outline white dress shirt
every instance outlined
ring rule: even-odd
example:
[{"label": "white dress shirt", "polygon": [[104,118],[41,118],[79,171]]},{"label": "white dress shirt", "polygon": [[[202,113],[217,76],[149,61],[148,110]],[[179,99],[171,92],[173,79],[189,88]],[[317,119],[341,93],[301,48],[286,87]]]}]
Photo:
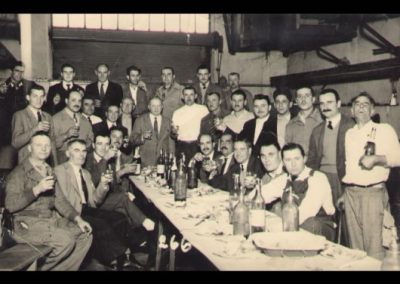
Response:
[{"label": "white dress shirt", "polygon": [[108,120],[106,120],[106,121],[108,128],[109,129],[114,126],[117,126],[116,122],[111,122]]},{"label": "white dress shirt", "polygon": [[172,118],[172,122],[174,125],[179,127],[178,134],[178,140],[183,141],[196,141],[200,132],[201,121],[203,117],[205,117],[209,112],[206,106],[194,103],[196,104],[190,105],[192,106],[185,105],[174,111]]},{"label": "white dress shirt", "polygon": [[139,89],[137,85],[136,86],[129,84],[130,91],[131,95],[131,98],[133,99],[135,106],[137,103],[137,95],[138,89]]},{"label": "white dress shirt", "polygon": [[37,113],[39,112],[41,115],[43,121],[43,114],[41,110],[38,110],[34,108],[30,105],[28,107],[29,109],[37,120],[38,120],[38,116]]},{"label": "white dress shirt", "polygon": [[62,81],[62,85],[65,90],[68,90],[68,84],[70,86],[70,90],[72,90],[73,86],[73,82],[68,82]]},{"label": "white dress shirt", "polygon": [[223,121],[227,127],[228,127],[237,134],[241,132],[245,123],[250,120],[254,118],[254,113],[250,112],[245,109],[241,110],[243,111],[237,112],[232,111],[232,113],[226,116],[223,120]]},{"label": "white dress shirt", "polygon": [[285,138],[286,126],[290,120],[291,119],[291,115],[290,112],[288,112],[284,115],[283,116],[278,114],[277,117],[277,130],[278,142],[281,148],[285,145]]},{"label": "white dress shirt", "polygon": [[[345,140],[346,164],[346,174],[342,181],[349,184],[355,184],[364,186],[378,183],[386,181],[389,175],[390,168],[376,165],[370,170],[364,169],[359,165],[360,158],[364,155],[365,151],[364,147],[369,140],[373,141],[376,145],[376,155],[382,155],[386,157],[388,166],[393,167],[400,166],[400,147],[398,137],[393,127],[385,123],[376,124],[371,120],[360,129],[357,124],[346,132]],[[375,139],[373,140],[369,137],[371,133],[372,128],[376,129]]]},{"label": "white dress shirt", "polygon": [[99,81],[98,80],[98,85],[99,95],[101,92],[101,87],[103,84],[104,93],[104,95],[107,91],[109,83],[108,79],[107,81],[103,82],[103,83]]},{"label": "white dress shirt", "polygon": [[[316,216],[321,208],[322,207],[328,215],[332,215],[335,213],[335,209],[332,200],[331,188],[326,175],[316,170],[311,178],[309,176],[311,169],[306,166],[303,171],[298,176],[297,180],[303,180],[309,177],[308,181],[308,189],[304,198],[299,207],[299,224],[301,224],[310,217]],[[273,179],[268,183],[263,185],[261,191],[266,204],[270,203],[276,199],[281,198],[288,180],[291,177],[287,174],[283,174]]]},{"label": "white dress shirt", "polygon": [[225,158],[226,160],[225,166],[222,173],[223,175],[226,174],[229,168],[229,166],[233,158],[233,153],[234,155],[233,151],[232,153],[228,155],[229,156]]},{"label": "white dress shirt", "polygon": [[329,123],[330,120],[332,124],[333,129],[334,128],[340,123],[341,118],[341,114],[339,113],[337,114],[333,117],[328,119],[327,117],[326,121],[326,125],[325,123],[326,127],[327,127]]},{"label": "white dress shirt", "polygon": [[255,145],[261,132],[265,122],[269,119],[270,115],[265,116],[267,117],[261,118],[257,118],[256,121],[255,132],[254,134],[253,145]]},{"label": "white dress shirt", "polygon": [[82,204],[86,204],[87,202],[85,198],[85,196],[83,192],[81,181],[80,174],[81,167],[79,167],[71,163],[70,164],[72,167],[74,174],[75,175],[78,186],[79,192],[82,202]]},{"label": "white dress shirt", "polygon": [[92,124],[93,125],[94,125],[98,123],[102,122],[102,119],[99,117],[95,115],[91,115],[89,116],[84,113],[81,114],[89,121],[88,117],[89,118],[90,116],[90,120]]}]

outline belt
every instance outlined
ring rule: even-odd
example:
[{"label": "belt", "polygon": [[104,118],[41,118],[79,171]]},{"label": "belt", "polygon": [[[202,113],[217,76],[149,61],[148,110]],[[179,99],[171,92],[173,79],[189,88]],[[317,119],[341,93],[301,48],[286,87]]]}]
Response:
[{"label": "belt", "polygon": [[[351,184],[345,183],[344,184],[344,185],[350,187],[367,188],[373,187],[376,188],[383,188],[384,182],[380,182],[376,183],[367,185],[361,185],[350,183]],[[381,185],[383,186],[378,186]]]}]

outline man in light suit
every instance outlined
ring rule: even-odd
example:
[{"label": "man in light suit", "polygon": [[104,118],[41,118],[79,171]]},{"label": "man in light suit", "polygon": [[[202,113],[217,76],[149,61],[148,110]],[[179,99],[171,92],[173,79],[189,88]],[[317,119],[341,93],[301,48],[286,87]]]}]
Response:
[{"label": "man in light suit", "polygon": [[140,154],[143,166],[155,166],[159,154],[161,149],[172,154],[175,151],[173,142],[170,136],[171,120],[165,116],[161,114],[163,107],[162,100],[158,97],[153,97],[150,101],[148,107],[150,112],[142,115],[136,119],[132,133],[131,140],[135,146],[140,145]]},{"label": "man in light suit", "polygon": [[45,90],[42,86],[36,85],[31,88],[26,98],[29,104],[26,108],[15,113],[12,120],[12,146],[18,150],[18,162],[21,163],[29,154],[28,148],[29,142],[33,134],[39,131],[49,132],[49,136],[52,141],[52,146],[51,157],[53,165],[58,165],[57,160],[56,149],[54,141],[55,140],[54,133],[54,127],[52,118],[48,113],[41,111],[45,98]]},{"label": "man in light suit", "polygon": [[122,87],[117,83],[108,80],[111,72],[108,65],[104,63],[101,63],[96,66],[95,73],[98,80],[90,84],[86,88],[85,95],[91,97],[95,100],[95,108],[96,106],[95,114],[101,117],[104,117],[104,114],[109,104],[120,105],[123,95]]},{"label": "man in light suit", "polygon": [[56,167],[54,172],[57,179],[56,188],[56,195],[64,196],[81,217],[89,222],[93,229],[93,242],[92,251],[97,259],[103,264],[110,265],[114,262],[118,261],[120,262],[125,258],[124,254],[127,248],[125,241],[125,237],[127,222],[125,216],[119,213],[110,211],[103,210],[98,208],[106,196],[110,188],[109,184],[113,179],[112,174],[106,174],[102,175],[98,186],[95,188],[90,173],[81,167],[85,163],[87,152],[86,142],[80,139],[74,139],[68,142],[66,153],[68,161]]},{"label": "man in light suit", "polygon": [[122,87],[123,91],[123,98],[130,98],[133,100],[133,104],[136,106],[133,112],[133,115],[135,118],[143,114],[148,112],[148,102],[147,91],[145,83],[141,79],[141,71],[138,67],[131,65],[133,66],[128,67],[126,71],[126,77],[129,82]]},{"label": "man in light suit", "polygon": [[88,148],[90,148],[93,141],[93,135],[92,126],[87,119],[83,117],[81,113],[79,112],[82,104],[82,95],[77,91],[71,91],[66,101],[66,107],[55,115],[53,117],[55,141],[57,150],[57,156],[59,165],[67,160],[65,153],[65,151],[67,148],[67,142],[73,138],[77,138],[81,139],[85,141]]}]

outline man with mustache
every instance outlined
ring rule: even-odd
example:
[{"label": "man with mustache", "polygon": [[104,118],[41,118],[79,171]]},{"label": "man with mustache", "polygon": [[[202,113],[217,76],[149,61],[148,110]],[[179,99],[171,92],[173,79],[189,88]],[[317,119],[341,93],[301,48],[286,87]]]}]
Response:
[{"label": "man with mustache", "polygon": [[296,101],[298,106],[300,110],[297,116],[290,120],[286,127],[285,139],[285,143],[295,143],[300,144],[305,151],[308,156],[309,142],[312,131],[316,126],[322,122],[321,114],[318,109],[314,107],[315,99],[315,95],[314,90],[308,86],[304,86],[297,89],[296,94]]},{"label": "man with mustache", "polygon": [[53,116],[54,130],[55,141],[57,150],[57,156],[59,164],[66,162],[67,160],[65,153],[68,141],[78,138],[85,141],[87,148],[90,148],[93,141],[93,135],[92,126],[86,118],[79,112],[82,104],[82,96],[80,92],[73,89],[65,100],[66,106],[64,109]]},{"label": "man with mustache", "polygon": [[246,109],[248,109],[251,113],[253,110],[253,96],[251,92],[246,89],[242,88],[240,84],[240,74],[236,72],[232,72],[228,74],[228,81],[229,87],[227,91],[227,97],[226,95],[227,101],[228,99],[227,106],[229,111],[232,111],[232,105],[230,101],[231,95],[235,91],[239,90],[243,91],[246,95],[247,104]]}]

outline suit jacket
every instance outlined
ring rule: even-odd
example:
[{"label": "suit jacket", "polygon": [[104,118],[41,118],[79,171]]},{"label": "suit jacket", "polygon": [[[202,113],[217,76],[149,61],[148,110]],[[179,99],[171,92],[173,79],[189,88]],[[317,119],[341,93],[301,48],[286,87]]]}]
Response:
[{"label": "suit jacket", "polygon": [[[65,151],[67,147],[67,143],[70,139],[65,140],[65,137],[68,132],[70,128],[75,126],[74,120],[68,114],[65,109],[64,109],[53,116],[54,129],[55,141],[57,152],[58,163],[60,164],[68,160],[65,154]],[[92,126],[88,120],[79,113],[77,113],[80,122],[79,124],[80,128],[79,133],[79,139],[83,139],[86,143],[87,148],[90,149],[93,141],[93,135]]]},{"label": "suit jacket", "polygon": [[[206,172],[202,167],[202,162],[196,162],[195,167],[196,165],[198,176],[201,181],[206,183],[208,182],[210,173]],[[217,169],[219,172],[224,162],[222,153],[215,151],[214,150],[213,161],[215,161],[217,164]]]},{"label": "suit jacket", "polygon": [[[326,126],[326,121],[324,121],[314,128],[311,135],[307,163],[306,161],[307,166],[316,170],[319,170],[320,168],[323,155],[323,143]],[[337,142],[336,161],[338,176],[340,180],[345,176],[345,135],[348,129],[352,128],[355,124],[353,120],[345,115],[341,114],[341,119],[339,123]]]},{"label": "suit jacket", "polygon": [[153,130],[153,126],[150,119],[150,114],[146,113],[138,117],[135,122],[131,137],[131,140],[135,146],[140,145],[140,154],[143,166],[155,166],[161,149],[167,152],[171,153],[175,152],[174,144],[170,136],[171,126],[171,120],[163,115],[159,131],[158,140],[153,132],[151,140],[142,140],[142,133],[146,130]]},{"label": "suit jacket", "polygon": [[[61,192],[64,197],[68,200],[71,205],[80,215],[82,211],[82,202],[77,182],[72,166],[69,162],[67,162],[55,167],[54,172],[56,176],[57,180],[56,185],[56,196],[57,192]],[[87,205],[94,208],[98,207],[98,205],[102,203],[105,197],[108,192],[108,187],[103,187],[101,183],[96,189],[92,180],[91,175],[86,169],[82,169],[82,174],[83,178],[86,183],[88,192],[88,196]]]},{"label": "suit jacket", "polygon": [[[133,116],[136,117],[147,112],[148,112],[148,100],[147,93],[142,88],[138,88],[137,95],[135,103],[136,106],[133,112]],[[131,90],[130,89],[129,84],[126,84],[122,86],[123,94],[123,98],[130,97],[128,98],[133,98],[131,94]]]},{"label": "suit jacket", "polygon": [[244,124],[243,129],[238,135],[238,139],[246,139],[253,144],[253,148],[252,152],[254,156],[258,156],[262,145],[268,143],[272,141],[277,141],[277,117],[270,115],[268,119],[264,124],[260,134],[255,144],[253,143],[255,131],[256,123],[256,118],[252,119],[248,121]]},{"label": "suit jacket", "polygon": [[214,84],[210,82],[207,88],[206,89],[205,94],[203,97],[202,95],[200,83],[195,84],[194,87],[196,91],[197,95],[197,103],[201,104],[206,105],[206,95],[212,92],[217,92],[220,94],[222,103],[221,104],[221,108],[223,108],[226,112],[228,109],[228,103],[225,97],[225,94],[220,86],[216,84]]},{"label": "suit jacket", "polygon": [[123,91],[121,86],[117,83],[116,83],[109,81],[109,83],[107,89],[103,98],[100,97],[99,89],[98,87],[98,83],[97,81],[87,85],[85,93],[87,97],[88,96],[101,101],[101,108],[96,108],[95,110],[95,114],[103,118],[105,117],[105,112],[109,104],[114,104],[119,106],[122,100],[123,96]]},{"label": "suit jacket", "polygon": [[[229,169],[225,175],[218,175],[211,179],[209,183],[212,186],[218,188],[222,190],[229,191],[233,189],[234,185],[233,174],[240,174],[240,164],[236,162],[229,168]],[[262,178],[265,172],[260,160],[254,156],[250,156],[246,171],[247,170],[256,174],[257,178]]]},{"label": "suit jacket", "polygon": [[[52,115],[64,109],[66,105],[65,100],[67,98],[68,94],[68,90],[64,89],[62,82],[59,83],[54,85],[49,88],[47,96],[47,99],[43,107],[43,111],[44,110]],[[84,89],[80,86],[76,84],[72,83],[71,90],[77,91],[81,93],[82,94],[84,94]],[[60,95],[60,102],[56,105],[55,106],[53,100],[56,94]]]},{"label": "suit jacket", "polygon": [[[29,156],[28,146],[30,139],[34,133],[33,130],[38,124],[37,118],[27,106],[24,110],[19,111],[14,114],[12,121],[12,146],[18,150],[18,159],[19,163]],[[55,166],[57,163],[57,158],[55,142],[54,128],[53,119],[49,114],[45,112],[41,112],[43,120],[50,122],[50,127],[49,134],[52,144],[52,160]]]}]

